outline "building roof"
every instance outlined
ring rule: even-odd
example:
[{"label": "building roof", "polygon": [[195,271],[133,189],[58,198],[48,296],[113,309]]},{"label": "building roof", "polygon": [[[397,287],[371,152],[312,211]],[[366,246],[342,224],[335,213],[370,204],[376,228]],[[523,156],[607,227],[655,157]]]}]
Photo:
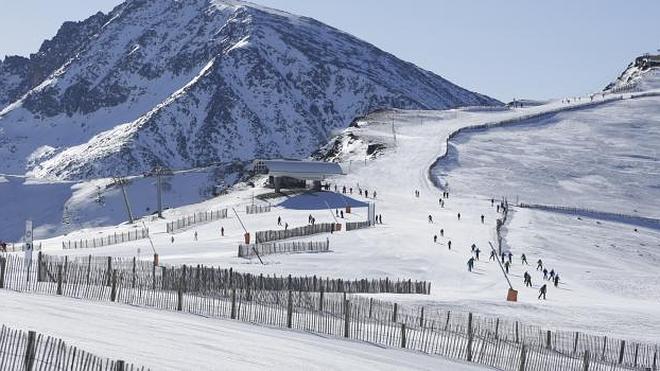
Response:
[{"label": "building roof", "polygon": [[266,173],[272,176],[285,176],[308,180],[320,180],[332,175],[342,175],[343,171],[340,165],[336,163],[312,161],[284,160],[255,160],[253,164],[254,170],[261,173]]}]

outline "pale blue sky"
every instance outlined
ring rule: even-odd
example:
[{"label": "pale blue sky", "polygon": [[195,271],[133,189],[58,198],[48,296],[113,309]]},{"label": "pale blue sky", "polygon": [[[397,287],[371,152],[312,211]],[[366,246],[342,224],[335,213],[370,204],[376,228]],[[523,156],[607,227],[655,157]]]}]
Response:
[{"label": "pale blue sky", "polygon": [[[660,0],[559,0],[547,1],[511,0],[502,1],[488,0],[325,0],[254,0],[254,2],[298,14],[312,17],[352,34],[402,58],[434,72],[458,84],[503,100],[514,98],[544,98],[577,95],[600,89],[619,74],[634,57],[645,52],[655,52],[660,46]],[[0,56],[11,54],[25,55],[37,50],[42,40],[52,36],[64,20],[81,20],[99,10],[107,11],[122,0],[2,0],[0,16]]]}]

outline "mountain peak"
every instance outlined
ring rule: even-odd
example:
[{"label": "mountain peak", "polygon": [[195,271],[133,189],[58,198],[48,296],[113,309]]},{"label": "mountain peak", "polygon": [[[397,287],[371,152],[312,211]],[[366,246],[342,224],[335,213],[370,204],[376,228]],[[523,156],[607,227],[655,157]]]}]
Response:
[{"label": "mountain peak", "polygon": [[355,117],[379,108],[442,109],[468,105],[492,105],[501,103],[488,97],[465,90],[430,72],[421,69],[348,34],[309,18],[301,17],[244,2],[223,0],[132,0],[119,5],[108,14],[99,13],[81,22],[68,23],[30,59],[29,76],[8,75],[0,66],[0,79],[11,80],[28,89],[19,94],[6,92],[0,83],[0,97],[9,97],[0,116],[0,171],[66,179],[114,176],[120,168],[124,174],[141,173],[156,165],[183,168],[218,162],[246,161],[256,157],[306,157],[327,140],[332,130],[346,127]]}]

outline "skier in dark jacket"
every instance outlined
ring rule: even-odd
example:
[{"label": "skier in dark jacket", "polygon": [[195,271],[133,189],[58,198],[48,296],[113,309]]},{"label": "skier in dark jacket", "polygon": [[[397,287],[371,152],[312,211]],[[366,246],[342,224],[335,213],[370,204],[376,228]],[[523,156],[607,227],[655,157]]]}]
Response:
[{"label": "skier in dark jacket", "polygon": [[509,250],[508,255],[508,260],[511,265],[512,263],[512,257],[513,255]]},{"label": "skier in dark jacket", "polygon": [[479,248],[478,247],[475,251],[476,260],[479,260],[480,255],[480,251],[481,252]]},{"label": "skier in dark jacket", "polygon": [[433,239],[434,243],[437,243],[437,240],[438,236],[436,235],[434,235]]},{"label": "skier in dark jacket", "polygon": [[444,229],[440,229],[440,234],[443,238],[444,236]]},{"label": "skier in dark jacket", "polygon": [[544,280],[547,280],[548,278],[548,272],[546,268],[543,269]]},{"label": "skier in dark jacket", "polygon": [[489,261],[492,260],[496,260],[496,254],[494,250],[491,250],[490,257],[489,256]]},{"label": "skier in dark jacket", "polygon": [[556,274],[554,278],[554,286],[557,287],[558,287],[558,286],[560,279],[558,274]]},{"label": "skier in dark jacket", "polygon": [[543,268],[543,264],[541,259],[540,258],[537,262],[537,265],[536,270],[542,270]]},{"label": "skier in dark jacket", "polygon": [[428,221],[429,223],[433,223],[433,220],[432,215],[428,215]]},{"label": "skier in dark jacket", "polygon": [[461,216],[460,211],[457,215],[458,220],[460,221]]},{"label": "skier in dark jacket", "polygon": [[523,253],[521,256],[521,263],[527,265],[529,265],[527,261],[526,255]]},{"label": "skier in dark jacket", "polygon": [[506,261],[504,265],[507,275],[509,272],[510,263],[507,260],[507,263]]},{"label": "skier in dark jacket", "polygon": [[471,251],[474,252],[476,248],[476,244],[473,243],[471,246]]},{"label": "skier in dark jacket", "polygon": [[528,272],[525,272],[524,276],[525,282],[525,286],[528,287],[532,287],[531,276]]},{"label": "skier in dark jacket", "polygon": [[546,299],[547,285],[545,284],[543,284],[540,289],[538,299],[541,299],[542,296],[545,301]]},{"label": "skier in dark jacket", "polygon": [[469,273],[470,271],[471,273],[474,266],[474,258],[472,257],[468,260],[467,264]]},{"label": "skier in dark jacket", "polygon": [[450,239],[448,242],[448,249],[451,250],[451,247],[452,243]]},{"label": "skier in dark jacket", "polygon": [[481,215],[481,223],[484,224],[484,217],[485,219],[484,215]]}]

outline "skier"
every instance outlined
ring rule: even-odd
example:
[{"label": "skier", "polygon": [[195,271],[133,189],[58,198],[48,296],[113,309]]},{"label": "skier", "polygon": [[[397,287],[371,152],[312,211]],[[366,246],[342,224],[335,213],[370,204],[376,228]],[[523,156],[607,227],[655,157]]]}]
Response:
[{"label": "skier", "polygon": [[442,200],[441,205],[442,208],[444,208],[445,204],[444,200]]},{"label": "skier", "polygon": [[344,216],[344,212],[342,209],[340,212],[340,216],[343,220]]},{"label": "skier", "polygon": [[460,211],[457,215],[458,220],[460,221],[461,216]]},{"label": "skier", "polygon": [[476,248],[476,244],[473,243],[471,246],[471,251],[474,252]]},{"label": "skier", "polygon": [[559,281],[560,279],[558,274],[556,274],[554,278],[554,286],[557,287],[558,287]]},{"label": "skier", "polygon": [[287,231],[288,230],[288,226],[289,226],[287,222],[285,222],[285,227],[284,225],[285,229],[283,230]]},{"label": "skier", "polygon": [[432,224],[433,223],[433,219],[431,215],[429,215],[428,218],[428,222]]},{"label": "skier", "polygon": [[480,255],[480,251],[481,252],[479,248],[478,248],[475,250],[476,260],[479,260]]},{"label": "skier", "polygon": [[491,207],[494,206],[494,200],[495,199],[491,198]]},{"label": "skier", "polygon": [[443,238],[444,236],[444,229],[441,229],[440,232],[440,234]]},{"label": "skier", "polygon": [[526,255],[523,253],[521,256],[521,260],[522,264],[524,264],[529,265],[527,261]]},{"label": "skier", "polygon": [[481,223],[484,224],[484,217],[485,219],[484,215],[481,215]]},{"label": "skier", "polygon": [[555,273],[554,269],[551,269],[550,274],[549,272],[550,280],[553,280],[555,275]]},{"label": "skier", "polygon": [[373,193],[373,197],[375,200],[377,196],[377,192],[375,190]]},{"label": "skier", "polygon": [[497,205],[496,211],[499,213],[500,211],[500,205]]},{"label": "skier", "polygon": [[353,194],[353,189],[351,186],[349,189],[350,194]]},{"label": "skier", "polygon": [[532,287],[531,276],[528,272],[525,272],[524,277],[524,282],[526,287]]},{"label": "skier", "polygon": [[538,299],[541,299],[541,295],[545,301],[546,299],[547,286],[548,285],[544,284],[540,287]]},{"label": "skier", "polygon": [[511,265],[512,263],[512,257],[513,255],[510,250],[508,253],[508,260]]},{"label": "skier", "polygon": [[544,280],[547,280],[548,278],[548,272],[547,268],[544,268],[543,271]]},{"label": "skier", "polygon": [[224,228],[222,225],[221,230],[221,236],[224,236]]},{"label": "skier", "polygon": [[342,189],[342,193],[345,194],[346,194],[346,186],[343,186]]},{"label": "skier", "polygon": [[451,247],[452,243],[450,239],[448,242],[448,249],[451,250]]},{"label": "skier", "polygon": [[194,233],[194,240],[197,241],[198,241],[198,233],[196,230]]},{"label": "skier", "polygon": [[505,254],[503,251],[501,254],[501,261],[503,265],[505,262]]},{"label": "skier", "polygon": [[437,244],[437,240],[438,236],[436,235],[434,235],[433,239],[435,244],[436,242]]},{"label": "skier", "polygon": [[507,274],[509,274],[509,270],[510,264],[507,260],[507,262],[505,262],[504,266]]},{"label": "skier", "polygon": [[172,236],[171,238],[171,242],[173,245],[174,241],[174,236]]},{"label": "skier", "polygon": [[365,198],[368,198],[368,190],[365,190]]},{"label": "skier", "polygon": [[493,250],[491,250],[490,257],[489,256],[489,261],[492,260],[496,260],[496,258],[495,251]]},{"label": "skier", "polygon": [[277,223],[278,226],[281,226],[282,224],[282,220],[280,216],[278,216]]},{"label": "skier", "polygon": [[537,266],[536,270],[542,270],[543,268],[543,264],[541,259],[540,258],[537,262]]},{"label": "skier", "polygon": [[339,217],[339,211],[337,208],[336,211],[335,216],[338,217]]},{"label": "skier", "polygon": [[470,271],[471,273],[474,266],[474,258],[472,257],[468,260],[467,264],[469,273]]},{"label": "skier", "polygon": [[338,187],[335,183],[334,188],[334,192],[337,192],[338,191]]}]

